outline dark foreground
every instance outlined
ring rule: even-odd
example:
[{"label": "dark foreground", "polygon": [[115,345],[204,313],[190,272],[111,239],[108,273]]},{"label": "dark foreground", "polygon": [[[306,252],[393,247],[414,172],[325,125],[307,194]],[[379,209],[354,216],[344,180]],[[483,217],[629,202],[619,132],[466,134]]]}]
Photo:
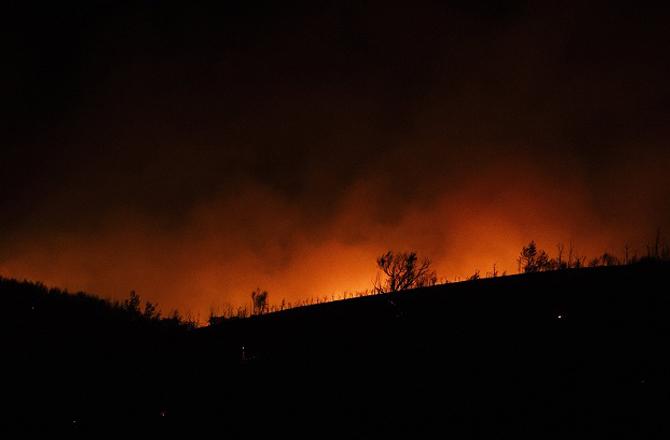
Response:
[{"label": "dark foreground", "polygon": [[61,310],[24,285],[3,283],[0,290],[14,310],[4,310],[3,430],[175,433],[193,434],[206,430],[223,437],[301,436],[351,438],[439,436],[496,438],[501,437],[557,438],[625,436],[630,438],[663,437],[670,424],[670,264],[651,263],[628,266],[573,270],[481,280],[308,307],[196,330],[116,320],[101,313],[85,316]]}]

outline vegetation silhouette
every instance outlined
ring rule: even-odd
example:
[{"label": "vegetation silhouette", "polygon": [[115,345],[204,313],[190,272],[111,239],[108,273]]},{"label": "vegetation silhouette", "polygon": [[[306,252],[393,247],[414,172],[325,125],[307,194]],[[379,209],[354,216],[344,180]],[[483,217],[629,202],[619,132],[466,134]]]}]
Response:
[{"label": "vegetation silhouette", "polygon": [[[378,274],[370,290],[351,292],[344,292],[340,294],[320,297],[312,297],[291,301],[282,300],[279,305],[271,304],[268,296],[258,298],[263,304],[257,304],[253,296],[264,294],[258,287],[252,294],[252,305],[251,312],[244,306],[234,307],[227,303],[222,313],[218,315],[212,309],[208,323],[215,325],[227,319],[241,319],[251,316],[282,311],[293,308],[316,305],[328,302],[380,294],[398,292],[416,288],[448,283],[447,278],[438,279],[436,272],[431,269],[431,262],[427,257],[420,261],[415,251],[398,252],[388,251],[376,259],[377,266],[383,277]],[[523,246],[517,259],[518,273],[526,273],[543,272],[588,267],[613,266],[633,264],[640,262],[670,261],[670,247],[658,229],[653,244],[646,244],[646,256],[638,257],[627,243],[624,247],[624,255],[622,259],[607,251],[587,262],[587,256],[578,254],[573,243],[569,243],[566,257],[566,246],[562,243],[556,244],[557,254],[555,259],[546,251],[539,248],[534,240]],[[495,278],[508,275],[507,271],[499,272],[495,262],[491,271],[486,273],[486,278]],[[466,281],[473,281],[483,278],[478,268]]]},{"label": "vegetation silhouette", "polygon": [[388,251],[377,258],[377,265],[386,277],[382,281],[378,276],[373,288],[376,293],[391,293],[409,289],[434,285],[437,283],[437,276],[435,271],[430,268],[431,262],[427,257],[419,262],[416,252],[405,252],[395,253]]},{"label": "vegetation silhouette", "polygon": [[[465,282],[416,286],[406,291],[352,295],[342,302],[331,297],[311,298],[309,307],[260,305],[251,319],[218,319],[201,328],[174,311],[163,317],[156,304],[144,302],[135,291],[122,302],[105,300],[80,292],[72,294],[37,283],[0,279],[0,296],[7,309],[2,325],[8,379],[2,398],[11,403],[3,412],[0,424],[2,431],[99,432],[146,432],[156,435],[201,427],[233,437],[291,436],[349,437],[424,436],[438,432],[458,437],[529,436],[534,438],[621,435],[644,438],[670,426],[663,409],[666,396],[670,393],[670,359],[662,348],[670,336],[668,323],[670,258],[665,241],[656,238],[642,258],[629,250],[623,260],[605,252],[592,267],[582,267],[574,250],[548,258],[550,265],[537,264],[541,249],[521,251],[536,268],[513,276],[493,276]],[[230,306],[229,313],[247,318],[248,313]]]},{"label": "vegetation silhouette", "polygon": [[251,295],[253,308],[253,315],[261,315],[267,311],[268,305],[268,297],[269,295],[267,291],[263,291],[259,288],[255,289],[257,290],[252,291]]}]

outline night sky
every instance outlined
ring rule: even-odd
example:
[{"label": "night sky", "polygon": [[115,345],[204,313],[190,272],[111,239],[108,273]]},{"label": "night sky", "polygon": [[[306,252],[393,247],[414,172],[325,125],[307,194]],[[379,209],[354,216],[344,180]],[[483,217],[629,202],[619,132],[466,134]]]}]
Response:
[{"label": "night sky", "polygon": [[515,259],[522,245],[533,239],[553,254],[558,242],[573,243],[578,252],[592,257],[606,250],[622,256],[626,242],[640,255],[659,229],[670,232],[670,126],[669,11],[633,3],[622,7],[613,2],[577,2],[573,5],[507,1],[408,2],[406,6],[350,1],[296,4],[243,2],[214,7],[194,2],[175,7],[152,1],[91,3],[3,7],[0,145],[0,275],[30,279],[114,298],[126,297],[131,288],[166,311],[175,308],[205,317],[211,307],[245,303],[254,287],[268,289],[272,303],[370,288],[376,272],[375,258],[387,249],[414,250],[432,259],[439,276],[453,280],[480,270],[483,276],[496,262],[498,270],[516,271]]}]

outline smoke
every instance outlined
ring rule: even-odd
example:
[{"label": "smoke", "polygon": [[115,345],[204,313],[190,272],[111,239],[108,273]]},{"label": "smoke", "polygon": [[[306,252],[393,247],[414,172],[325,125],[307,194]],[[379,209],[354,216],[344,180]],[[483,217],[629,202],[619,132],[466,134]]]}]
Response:
[{"label": "smoke", "polygon": [[[478,167],[478,175],[455,183],[448,174],[459,170],[445,168],[444,174],[427,174],[422,180],[408,181],[401,172],[386,175],[381,167],[376,178],[367,177],[353,182],[329,208],[287,197],[266,185],[246,182],[237,192],[213,195],[192,207],[179,226],[166,226],[130,211],[118,212],[91,231],[70,230],[36,237],[30,229],[12,238],[14,245],[4,248],[1,274],[42,280],[48,284],[86,290],[115,298],[126,296],[131,289],[160,304],[164,311],[174,308],[204,317],[211,307],[220,308],[224,303],[247,304],[251,290],[258,286],[270,291],[273,303],[334,295],[370,288],[375,275],[375,258],[387,249],[413,249],[432,259],[439,275],[451,280],[468,276],[476,270],[487,273],[495,262],[499,271],[516,272],[515,260],[522,245],[532,239],[553,254],[557,243],[573,244],[579,254],[594,256],[606,251],[621,255],[626,242],[638,247],[651,240],[662,218],[653,216],[653,208],[630,196],[658,192],[658,187],[644,188],[639,186],[635,194],[600,194],[586,182],[568,173],[558,179],[546,176],[546,168],[517,161],[500,161]],[[327,209],[327,214],[320,212],[316,221],[309,211]],[[611,203],[604,208],[593,201],[607,199]]]},{"label": "smoke", "polygon": [[[197,11],[187,11],[180,29],[169,10],[161,20],[143,10],[101,18],[99,26],[78,28],[66,41],[21,43],[14,49],[24,57],[42,56],[45,44],[69,57],[52,57],[54,77],[28,76],[17,90],[60,90],[51,94],[19,94],[17,100],[31,104],[9,141],[0,170],[0,273],[120,299],[133,289],[168,312],[172,307],[205,318],[211,307],[248,303],[254,287],[269,290],[271,303],[370,289],[375,276],[375,258],[386,250],[415,250],[431,259],[440,276],[452,280],[493,270],[514,272],[519,248],[533,238],[552,255],[558,242],[572,243],[579,254],[594,256],[606,251],[621,255],[626,243],[641,255],[659,227],[670,230],[668,120],[660,110],[669,96],[659,35],[665,24],[660,15],[631,14],[627,11],[583,6],[559,11],[520,5],[499,9],[452,6],[445,9],[405,11],[356,7],[316,12],[275,11],[279,17],[234,14],[220,23]],[[33,66],[20,57],[17,69]]]}]

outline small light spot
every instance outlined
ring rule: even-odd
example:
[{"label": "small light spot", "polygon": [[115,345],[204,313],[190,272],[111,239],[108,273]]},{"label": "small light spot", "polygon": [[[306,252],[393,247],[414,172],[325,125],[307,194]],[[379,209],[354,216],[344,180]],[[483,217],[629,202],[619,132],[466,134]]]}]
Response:
[{"label": "small light spot", "polygon": [[165,417],[166,416],[166,412],[167,411],[164,410],[160,411],[160,415],[161,417]]},{"label": "small light spot", "polygon": [[558,316],[557,314],[557,319],[562,319],[563,317],[563,315],[559,314]]}]

